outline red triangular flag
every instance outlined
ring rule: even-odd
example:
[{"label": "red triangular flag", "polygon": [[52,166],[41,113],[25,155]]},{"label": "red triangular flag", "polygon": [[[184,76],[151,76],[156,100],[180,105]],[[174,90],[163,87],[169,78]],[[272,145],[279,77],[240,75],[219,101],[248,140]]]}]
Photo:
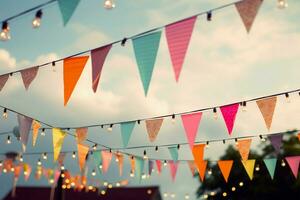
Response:
[{"label": "red triangular flag", "polygon": [[189,144],[191,149],[193,149],[195,139],[197,134],[200,121],[202,116],[202,112],[197,112],[199,113],[195,113],[182,115],[181,116],[183,124],[186,134]]},{"label": "red triangular flag", "polygon": [[160,174],[161,172],[161,167],[162,165],[160,160],[156,160],[156,164],[158,173]]},{"label": "red triangular flag", "polygon": [[243,0],[236,3],[235,4],[236,7],[248,33],[249,33],[256,16],[261,5],[263,1],[264,0]]},{"label": "red triangular flag", "polygon": [[242,140],[239,140],[237,144],[237,147],[240,154],[242,158],[243,161],[248,160],[248,158],[250,150],[251,143],[252,139],[246,139]]},{"label": "red triangular flag", "polygon": [[9,74],[4,74],[6,75],[1,75],[0,78],[0,92],[2,90],[6,83],[9,77]]},{"label": "red triangular flag", "polygon": [[174,72],[175,74],[176,81],[178,81],[184,60],[188,47],[193,30],[195,22],[197,18],[197,16],[195,16],[188,19],[183,20],[166,26],[166,32],[165,30],[168,45]]},{"label": "red triangular flag", "polygon": [[228,105],[220,107],[220,109],[222,113],[227,129],[229,133],[229,135],[231,135],[233,128],[236,116],[239,106],[239,104],[230,104],[232,105]]},{"label": "red triangular flag", "polygon": [[228,181],[228,178],[230,174],[231,169],[233,164],[233,160],[220,160],[219,162],[218,160],[218,165],[227,184]]},{"label": "red triangular flag", "polygon": [[109,52],[112,46],[111,44],[106,46],[105,46],[95,49],[94,48],[91,52],[92,66],[92,87],[94,92],[96,92],[100,78],[102,69],[107,55]]},{"label": "red triangular flag", "polygon": [[170,170],[173,183],[175,180],[177,171],[179,162],[177,161],[178,162],[170,161],[169,162]]},{"label": "red triangular flag", "polygon": [[35,78],[38,72],[39,68],[40,67],[34,67],[26,69],[20,71],[24,85],[26,90],[28,90],[29,87],[31,83]]},{"label": "red triangular flag", "polygon": [[298,175],[299,167],[300,160],[300,156],[290,156],[292,157],[287,157],[285,158],[289,165],[295,178],[297,179]]},{"label": "red triangular flag", "polygon": [[87,61],[89,57],[90,56],[82,56],[78,57],[73,57],[65,59],[64,60],[64,105],[66,105],[79,79]]}]

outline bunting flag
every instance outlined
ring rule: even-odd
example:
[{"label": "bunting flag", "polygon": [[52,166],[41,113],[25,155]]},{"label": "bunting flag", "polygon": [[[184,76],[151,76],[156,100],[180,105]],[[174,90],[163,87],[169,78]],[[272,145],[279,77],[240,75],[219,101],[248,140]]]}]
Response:
[{"label": "bunting flag", "polygon": [[23,166],[24,176],[24,180],[27,181],[28,181],[29,178],[31,173],[32,169],[30,165],[26,163],[24,163]]},{"label": "bunting flag", "polygon": [[235,5],[240,16],[243,22],[248,33],[250,32],[251,28],[256,16],[261,5],[263,1],[264,0],[243,0],[236,3],[235,4]]},{"label": "bunting flag", "polygon": [[168,147],[171,157],[175,163],[176,162],[178,161],[178,155],[179,157],[178,153],[178,149],[177,146],[171,146],[173,147]]},{"label": "bunting flag", "polygon": [[150,142],[154,142],[162,125],[163,121],[163,118],[160,119],[146,120],[145,119],[146,127],[147,131]]},{"label": "bunting flag", "polygon": [[197,167],[198,166],[196,166],[194,161],[188,161],[188,165],[191,172],[194,177]]},{"label": "bunting flag", "polygon": [[132,157],[130,158],[131,172],[134,173],[135,173],[135,161],[134,157]]},{"label": "bunting flag", "polygon": [[0,90],[1,92],[3,88],[8,80],[9,76],[9,74],[4,74],[6,75],[1,75],[0,78]]},{"label": "bunting flag", "polygon": [[41,125],[38,121],[34,120],[33,119],[32,126],[32,143],[34,147],[35,145],[37,140],[38,134],[38,132],[41,127]]},{"label": "bunting flag", "polygon": [[276,95],[275,97],[267,98],[268,99],[263,99],[256,101],[257,105],[258,106],[263,117],[267,128],[270,132],[270,128],[272,123],[273,115],[275,110],[277,99]]},{"label": "bunting flag", "polygon": [[53,152],[54,162],[57,160],[60,153],[63,142],[66,135],[66,133],[60,129],[56,128],[54,128],[52,129],[53,141],[53,148],[54,154]]},{"label": "bunting flag", "polygon": [[204,159],[204,152],[205,144],[197,144],[199,145],[195,145],[192,150],[192,152],[194,159],[196,165],[198,166],[198,164],[197,163],[204,160],[203,157]]},{"label": "bunting flag", "polygon": [[132,122],[124,122],[120,124],[121,132],[122,139],[124,148],[126,148],[128,144],[132,133],[136,122],[134,121]]},{"label": "bunting flag", "polygon": [[91,52],[92,66],[92,88],[94,92],[94,94],[97,90],[98,85],[100,78],[104,62],[112,46],[111,44],[106,46],[105,46],[95,49],[94,48]]},{"label": "bunting flag", "polygon": [[229,135],[231,135],[233,128],[236,116],[239,106],[239,104],[231,104],[233,105],[228,105],[220,107],[221,112],[225,122]]},{"label": "bunting flag", "polygon": [[179,162],[170,161],[168,162],[169,164],[171,176],[173,183],[175,180],[177,171]]},{"label": "bunting flag", "polygon": [[196,164],[198,170],[199,176],[201,181],[203,182],[205,178],[205,176],[207,165],[207,161],[201,160],[203,161],[201,161],[197,163]]},{"label": "bunting flag", "polygon": [[281,147],[282,143],[283,134],[277,134],[275,135],[271,135],[268,137],[272,145],[275,150],[276,154],[279,154],[280,152]]},{"label": "bunting flag", "polygon": [[94,163],[95,163],[97,170],[98,168],[99,173],[102,173],[102,170],[100,169],[100,165],[102,165],[102,161],[101,152],[99,151],[94,151],[93,154]]},{"label": "bunting flag", "polygon": [[67,24],[74,12],[80,1],[81,0],[58,0],[58,2],[59,8],[62,16],[64,27]]},{"label": "bunting flag", "polygon": [[119,173],[120,176],[122,176],[123,172],[123,167],[124,159],[124,155],[119,153],[115,154],[115,155],[118,161]]},{"label": "bunting flag", "polygon": [[249,152],[250,152],[250,148],[252,140],[253,139],[242,139],[244,140],[239,140],[237,144],[237,147],[243,161],[244,161],[248,160]]},{"label": "bunting flag", "polygon": [[102,156],[102,169],[103,173],[106,173],[108,171],[111,161],[112,157],[112,153],[108,151],[103,151],[101,152]]},{"label": "bunting flag", "polygon": [[161,173],[162,165],[161,160],[156,160],[155,163],[156,161],[157,170],[159,174]]},{"label": "bunting flag", "polygon": [[275,170],[276,166],[277,160],[276,158],[273,158],[269,159],[264,159],[264,162],[269,173],[271,177],[272,180],[274,177]]},{"label": "bunting flag", "polygon": [[57,161],[60,167],[61,166],[64,164],[64,160],[66,155],[66,153],[60,153],[58,157]]},{"label": "bunting flag", "polygon": [[143,172],[144,166],[144,159],[139,157],[135,157],[135,175],[139,181],[141,181],[141,177]]},{"label": "bunting flag", "polygon": [[242,163],[251,181],[253,178],[253,173],[255,164],[255,160],[254,159],[252,160],[242,160]]},{"label": "bunting flag", "polygon": [[17,180],[19,178],[22,168],[22,166],[20,165],[18,165],[14,167],[14,176]]},{"label": "bunting flag", "polygon": [[291,157],[287,157],[285,158],[290,167],[293,174],[296,179],[297,179],[298,175],[299,167],[300,160],[300,156],[289,156]]},{"label": "bunting flag", "polygon": [[218,165],[223,176],[226,182],[227,183],[233,163],[233,160],[220,160],[219,162],[218,160]]},{"label": "bunting flag", "polygon": [[150,160],[149,159],[148,166],[148,174],[151,175],[154,168],[154,161]]},{"label": "bunting flag", "polygon": [[28,140],[28,136],[31,129],[32,123],[33,120],[30,118],[19,114],[17,115],[19,126],[19,128],[21,139],[23,150],[24,152],[26,147],[27,146]]},{"label": "bunting flag", "polygon": [[30,67],[32,68],[25,69],[20,71],[24,85],[26,90],[28,90],[29,87],[31,83],[35,78],[38,72],[39,68],[40,67]]},{"label": "bunting flag", "polygon": [[197,134],[200,121],[202,117],[202,112],[198,112],[198,113],[187,114],[185,115],[181,115],[182,120],[183,124],[186,134],[189,144],[191,149],[193,149],[195,139]]},{"label": "bunting flag", "polygon": [[42,175],[42,166],[37,166],[36,169],[35,174],[35,178],[36,180],[40,180]]},{"label": "bunting flag", "polygon": [[189,44],[193,30],[195,22],[197,18],[196,16],[183,20],[166,26],[165,31],[170,54],[174,72],[175,74],[176,81],[178,82],[180,74],[185,57]]},{"label": "bunting flag", "polygon": [[[84,68],[89,57],[90,56],[82,56],[78,57],[73,57],[65,59],[64,60],[64,65],[63,69],[64,77],[64,105],[66,106],[73,91],[79,79]],[[72,2],[70,1],[65,1],[68,2]],[[64,0],[59,0],[62,1]],[[78,0],[74,0],[76,1]]]},{"label": "bunting flag", "polygon": [[143,84],[145,96],[147,96],[148,90],[152,76],[153,71],[158,50],[161,36],[161,31],[157,31],[159,32],[150,33],[150,34],[139,37],[132,40],[136,59],[141,79]]},{"label": "bunting flag", "polygon": [[76,135],[77,143],[79,144],[83,143],[86,139],[88,131],[88,128],[77,128],[76,131]]}]

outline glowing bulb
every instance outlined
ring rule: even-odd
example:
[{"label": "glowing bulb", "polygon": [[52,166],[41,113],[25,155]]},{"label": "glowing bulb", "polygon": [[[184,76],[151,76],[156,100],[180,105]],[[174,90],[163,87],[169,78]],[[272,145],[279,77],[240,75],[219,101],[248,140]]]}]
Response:
[{"label": "glowing bulb", "polygon": [[242,182],[240,182],[239,185],[241,187],[245,184]]},{"label": "glowing bulb", "polygon": [[141,179],[146,179],[146,174],[144,172],[141,177],[143,178]]},{"label": "glowing bulb", "polygon": [[237,188],[233,187],[231,189],[233,192],[237,190],[235,189]]},{"label": "glowing bulb", "polygon": [[45,136],[45,129],[43,128],[41,132],[41,136]]},{"label": "glowing bulb", "polygon": [[205,193],[203,196],[204,199],[207,199],[208,197],[207,193],[206,195]]},{"label": "glowing bulb", "polygon": [[261,140],[261,142],[265,142],[267,140],[261,135],[259,135],[259,136]]},{"label": "glowing bulb", "polygon": [[24,172],[25,177],[28,173],[27,171],[24,171]]},{"label": "glowing bulb", "polygon": [[91,174],[92,176],[96,176],[96,171],[94,169]]},{"label": "glowing bulb", "polygon": [[9,136],[8,135],[6,143],[9,144],[11,144],[11,137]]},{"label": "glowing bulb", "polygon": [[55,183],[54,182],[54,179],[50,179],[49,182],[51,184]]},{"label": "glowing bulb", "polygon": [[32,22],[32,24],[33,28],[37,28],[40,27],[41,23],[42,13],[43,15],[42,10],[38,10],[35,15],[35,17]]},{"label": "glowing bulb", "polygon": [[61,167],[61,170],[65,170],[65,169],[64,165],[61,165],[60,169]]},{"label": "glowing bulb", "polygon": [[147,155],[146,150],[144,150],[143,157],[144,160],[148,159]]},{"label": "glowing bulb", "polygon": [[43,153],[43,159],[46,160],[47,160],[47,153]]},{"label": "glowing bulb", "polygon": [[212,196],[216,195],[215,194],[215,192],[213,191],[209,194]]},{"label": "glowing bulb", "polygon": [[235,138],[235,145],[238,145],[238,140],[239,139]]},{"label": "glowing bulb", "polygon": [[207,141],[206,144],[206,148],[209,148],[209,141]]},{"label": "glowing bulb", "polygon": [[158,152],[158,146],[156,146],[155,149],[156,152]]},{"label": "glowing bulb", "polygon": [[7,173],[7,169],[5,167],[3,170],[3,173]]},{"label": "glowing bulb", "polygon": [[101,195],[105,195],[106,193],[106,191],[105,190],[101,190]]},{"label": "glowing bulb", "polygon": [[281,9],[287,8],[288,6],[287,0],[278,0],[277,5],[278,8]]},{"label": "glowing bulb", "polygon": [[172,124],[175,124],[176,120],[175,119],[175,114],[174,115],[173,113],[172,118],[171,120]]},{"label": "glowing bulb", "polygon": [[108,9],[109,10],[115,8],[115,4],[113,0],[105,0],[104,3],[104,8]]},{"label": "glowing bulb", "polygon": [[99,166],[99,169],[102,169],[103,167],[101,163]]},{"label": "glowing bulb", "polygon": [[37,163],[38,166],[41,166],[42,164],[41,160],[39,159]]},{"label": "glowing bulb", "polygon": [[130,177],[134,177],[134,174],[132,170],[130,173]]},{"label": "glowing bulb", "polygon": [[173,193],[169,196],[171,196],[171,198],[175,198],[177,196]]},{"label": "glowing bulb", "polygon": [[93,147],[93,150],[96,151],[97,149],[97,145],[96,143]]},{"label": "glowing bulb", "polygon": [[255,169],[257,171],[261,170],[260,169],[259,165],[257,165]]},{"label": "glowing bulb", "polygon": [[113,124],[111,124],[107,129],[108,132],[112,132],[112,130]]},{"label": "glowing bulb", "polygon": [[222,196],[225,197],[227,196],[227,193],[225,192],[223,192]]},{"label": "glowing bulb", "polygon": [[164,197],[168,197],[168,193],[164,193],[163,195]]},{"label": "glowing bulb", "polygon": [[10,33],[10,29],[8,24],[9,23],[5,21],[5,22],[2,23],[2,30],[0,34],[0,40],[2,41],[6,41],[11,39]]},{"label": "glowing bulb", "polygon": [[108,187],[110,189],[113,187],[112,184],[109,184]]},{"label": "glowing bulb", "polygon": [[15,170],[15,168],[13,166],[11,169],[11,172],[14,172]]},{"label": "glowing bulb", "polygon": [[23,162],[23,157],[24,156],[20,155],[19,160],[21,162]]},{"label": "glowing bulb", "polygon": [[213,108],[213,116],[216,121],[218,119],[217,108]]},{"label": "glowing bulb", "polygon": [[104,186],[108,186],[108,182],[104,182],[103,184]]},{"label": "glowing bulb", "polygon": [[208,175],[211,175],[212,173],[212,169],[209,169],[208,171]]},{"label": "glowing bulb", "polygon": [[286,162],[285,164],[284,160],[281,161],[281,166],[284,167],[286,166]]},{"label": "glowing bulb", "polygon": [[1,160],[0,162],[0,167],[4,166],[3,165],[3,162]]},{"label": "glowing bulb", "polygon": [[4,108],[3,113],[3,118],[6,119],[8,118],[8,115],[7,110],[8,109]]},{"label": "glowing bulb", "polygon": [[116,187],[120,187],[121,185],[118,181],[116,184]]},{"label": "glowing bulb", "polygon": [[187,200],[190,199],[190,196],[187,194],[186,193],[184,198]]},{"label": "glowing bulb", "polygon": [[167,165],[167,161],[165,160],[163,165],[166,167]]},{"label": "glowing bulb", "polygon": [[73,152],[72,157],[74,160],[76,157],[76,152]]},{"label": "glowing bulb", "polygon": [[61,177],[64,178],[65,176],[65,174],[63,173],[61,173]]}]

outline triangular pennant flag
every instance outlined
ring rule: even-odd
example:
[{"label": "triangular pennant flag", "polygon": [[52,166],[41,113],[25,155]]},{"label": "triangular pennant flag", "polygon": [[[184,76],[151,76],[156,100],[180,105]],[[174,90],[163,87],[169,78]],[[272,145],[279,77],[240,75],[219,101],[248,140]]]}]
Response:
[{"label": "triangular pennant flag", "polygon": [[108,171],[112,158],[112,152],[108,151],[103,151],[101,152],[102,156],[102,169],[103,173],[106,173]]},{"label": "triangular pennant flag", "polygon": [[161,160],[156,160],[155,163],[156,161],[157,170],[159,174],[161,173],[162,165]]},{"label": "triangular pennant flag", "polygon": [[24,85],[26,90],[28,90],[29,87],[31,83],[35,78],[38,72],[39,68],[40,67],[34,67],[26,69],[20,71]]},{"label": "triangular pennant flag", "polygon": [[154,161],[153,160],[149,160],[148,165],[148,174],[151,175],[154,167]]},{"label": "triangular pennant flag", "polygon": [[142,158],[136,157],[135,160],[135,175],[139,181],[141,181],[141,177],[143,172],[144,166],[144,159]]},{"label": "triangular pennant flag", "polygon": [[25,181],[28,181],[29,178],[31,173],[32,169],[30,165],[26,163],[24,163],[23,167],[24,177]]},{"label": "triangular pennant flag", "polygon": [[67,24],[74,12],[80,1],[81,0],[58,0],[58,3],[62,17],[64,26]]},{"label": "triangular pennant flag", "polygon": [[199,161],[203,161],[204,159],[203,160],[204,156],[204,152],[205,144],[198,144],[194,146],[192,150],[192,153],[196,164]]},{"label": "triangular pennant flag", "polygon": [[166,31],[166,36],[170,54],[174,72],[175,74],[176,81],[178,81],[184,60],[189,44],[193,30],[195,22],[197,18],[196,16],[168,25],[165,29]]},{"label": "triangular pennant flag", "polygon": [[239,104],[231,104],[233,105],[229,105],[220,107],[220,109],[221,111],[226,125],[229,135],[231,135],[233,128],[236,116],[239,106]]},{"label": "triangular pennant flag", "polygon": [[255,164],[255,160],[242,160],[242,163],[251,181],[253,178],[253,173]]},{"label": "triangular pennant flag", "polygon": [[179,162],[170,161],[168,162],[169,164],[171,176],[173,183],[175,180],[177,171]]},{"label": "triangular pennant flag", "polygon": [[178,150],[177,146],[173,147],[175,146],[171,147],[168,147],[170,154],[174,162],[177,162],[178,160]]},{"label": "triangular pennant flag", "polygon": [[1,75],[0,78],[0,92],[2,90],[6,83],[9,77],[9,74],[4,74],[6,75]]},{"label": "triangular pennant flag", "polygon": [[134,121],[132,122],[124,122],[120,124],[121,130],[121,134],[124,148],[125,146],[126,148],[128,144],[136,122]]},{"label": "triangular pennant flag", "polygon": [[79,79],[87,61],[89,57],[90,56],[82,56],[78,57],[73,57],[64,59],[64,84],[64,105],[66,105]]},{"label": "triangular pennant flag", "polygon": [[96,166],[97,170],[98,168],[99,173],[102,173],[102,170],[100,169],[100,165],[102,165],[102,161],[101,152],[99,151],[94,151],[93,154],[94,162]]},{"label": "triangular pennant flag", "polygon": [[143,84],[145,96],[147,96],[148,90],[152,76],[153,71],[158,50],[161,36],[161,31],[156,32],[146,35],[144,35],[140,37],[132,39],[133,43],[133,44],[135,56],[137,63],[141,79]]},{"label": "triangular pennant flag", "polygon": [[66,135],[66,133],[60,129],[56,128],[54,128],[52,129],[53,141],[53,148],[54,154],[53,152],[54,162],[57,160],[60,153],[63,142]]},{"label": "triangular pennant flag", "polygon": [[269,131],[272,123],[273,115],[275,110],[277,99],[276,95],[275,97],[267,98],[268,99],[263,99],[256,101],[257,105],[258,106],[263,117],[266,125],[266,126]]},{"label": "triangular pennant flag", "polygon": [[124,155],[120,153],[115,154],[116,157],[118,162],[119,171],[119,175],[122,176],[123,172],[123,167],[124,159]]},{"label": "triangular pennant flag", "polygon": [[188,161],[188,165],[191,172],[194,177],[195,173],[195,172],[197,168],[194,161]]},{"label": "triangular pennant flag", "polygon": [[30,118],[22,115],[18,114],[17,119],[18,117],[19,128],[21,139],[22,144],[23,148],[23,150],[24,152],[28,141],[28,136],[31,129],[33,119]]},{"label": "triangular pennant flag", "polygon": [[233,163],[233,160],[219,160],[218,163],[218,165],[223,176],[226,182],[227,183]]},{"label": "triangular pennant flag", "polygon": [[162,125],[163,122],[163,118],[159,119],[147,120],[144,122],[146,123],[146,127],[148,135],[150,142],[154,142]]},{"label": "triangular pennant flag", "polygon": [[35,174],[35,178],[36,180],[40,180],[42,175],[42,166],[37,166],[36,169]]},{"label": "triangular pennant flag", "polygon": [[269,173],[271,177],[272,180],[274,177],[275,170],[276,166],[277,160],[276,158],[273,158],[269,159],[264,159],[264,162]]},{"label": "triangular pennant flag", "polygon": [[91,52],[92,66],[92,86],[94,93],[97,91],[98,84],[100,79],[101,73],[106,57],[110,50],[112,46],[111,44],[106,46],[105,46],[95,49],[94,48]]},{"label": "triangular pennant flag", "polygon": [[244,140],[239,140],[237,144],[237,147],[243,161],[248,160],[249,152],[250,152],[250,148],[252,140],[253,139],[242,139]]},{"label": "triangular pennant flag", "polygon": [[22,166],[20,165],[18,165],[14,167],[14,177],[18,179],[20,175],[22,168]]},{"label": "triangular pennant flag", "polygon": [[66,155],[66,153],[60,153],[58,158],[57,161],[60,166],[62,166],[64,164],[64,160]]},{"label": "triangular pennant flag", "polygon": [[199,176],[201,181],[203,182],[205,178],[205,176],[207,165],[207,161],[203,161],[196,163],[196,165],[198,170]]},{"label": "triangular pennant flag", "polygon": [[275,150],[276,154],[279,154],[280,152],[280,150],[282,143],[283,134],[277,134],[273,135],[270,135],[268,138],[270,141],[272,145]]},{"label": "triangular pennant flag", "polygon": [[130,160],[131,169],[131,173],[135,173],[135,161],[134,157],[131,157]]},{"label": "triangular pennant flag", "polygon": [[181,116],[183,124],[186,134],[189,144],[191,149],[193,149],[195,139],[197,134],[200,121],[202,117],[202,112],[197,112],[199,113],[195,113],[182,115]]},{"label": "triangular pennant flag", "polygon": [[41,125],[38,121],[34,120],[33,119],[32,126],[32,130],[33,128],[32,133],[32,138],[33,136],[32,141],[33,146],[35,146],[37,140],[38,134],[38,132],[41,127]]},{"label": "triangular pennant flag", "polygon": [[264,0],[243,0],[236,3],[235,4],[236,7],[248,33],[250,32],[251,28],[256,16],[261,5],[263,1]]},{"label": "triangular pennant flag", "polygon": [[292,157],[287,157],[285,158],[289,165],[295,178],[297,179],[298,175],[299,167],[300,160],[300,156],[290,156]]},{"label": "triangular pennant flag", "polygon": [[77,128],[76,131],[76,135],[77,143],[80,144],[85,141],[87,136],[88,130],[88,128]]}]

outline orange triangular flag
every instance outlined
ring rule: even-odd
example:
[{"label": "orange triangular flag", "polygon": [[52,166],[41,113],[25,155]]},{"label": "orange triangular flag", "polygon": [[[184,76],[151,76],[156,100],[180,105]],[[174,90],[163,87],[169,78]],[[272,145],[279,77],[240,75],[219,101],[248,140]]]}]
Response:
[{"label": "orange triangular flag", "polygon": [[208,162],[203,160],[204,154],[204,152],[205,144],[197,144],[199,145],[194,145],[192,152],[194,157],[195,164],[198,170],[200,177],[202,181],[204,180],[205,172],[207,163]]},{"label": "orange triangular flag", "polygon": [[73,57],[64,59],[64,66],[63,70],[64,76],[64,105],[66,105],[79,79],[87,61],[89,57],[90,56],[82,56],[78,57]]},{"label": "orange triangular flag", "polygon": [[76,135],[77,143],[81,143],[84,142],[87,136],[88,130],[88,128],[77,128],[76,131]]},{"label": "orange triangular flag", "polygon": [[230,174],[231,169],[233,164],[233,160],[220,160],[219,162],[218,160],[218,165],[223,176],[227,184],[228,181],[228,178]]},{"label": "orange triangular flag", "polygon": [[115,156],[117,160],[119,169],[119,175],[122,176],[123,172],[123,168],[124,158],[123,154],[120,153],[116,153]]},{"label": "orange triangular flag", "polygon": [[163,121],[163,118],[159,119],[157,119],[147,120],[145,121],[146,125],[147,132],[149,137],[149,140],[152,142],[154,142],[162,125]]},{"label": "orange triangular flag", "polygon": [[244,161],[243,159],[242,163],[251,181],[253,178],[253,173],[255,164],[255,160],[246,160]]},{"label": "orange triangular flag", "polygon": [[277,100],[277,99],[276,95],[275,97],[267,98],[268,99],[263,99],[256,101],[257,104],[261,112],[263,117],[268,130],[270,130],[271,124],[272,124],[272,120],[276,104]]},{"label": "orange triangular flag", "polygon": [[38,132],[41,127],[41,124],[38,122],[34,120],[33,119],[32,126],[32,130],[33,128],[32,133],[33,133],[32,136],[33,136],[32,141],[33,146],[35,146],[38,135]]},{"label": "orange triangular flag", "polygon": [[80,170],[82,171],[85,165],[86,159],[87,153],[88,155],[89,147],[82,144],[77,144],[78,152],[78,158]]},{"label": "orange triangular flag", "polygon": [[131,157],[130,160],[131,169],[131,173],[133,173],[134,175],[135,171],[135,161],[134,157]]},{"label": "orange triangular flag", "polygon": [[197,164],[198,163],[196,163],[200,179],[203,183],[204,180],[206,171],[207,163],[207,161],[202,161]]},{"label": "orange triangular flag", "polygon": [[249,153],[250,151],[250,147],[252,139],[246,139],[242,140],[239,140],[237,144],[237,147],[240,154],[242,158],[242,160],[248,160]]},{"label": "orange triangular flag", "polygon": [[298,133],[298,138],[300,142],[300,133]]},{"label": "orange triangular flag", "polygon": [[235,4],[236,7],[248,33],[249,33],[256,16],[261,5],[263,1],[264,0],[243,0],[236,3]]}]

